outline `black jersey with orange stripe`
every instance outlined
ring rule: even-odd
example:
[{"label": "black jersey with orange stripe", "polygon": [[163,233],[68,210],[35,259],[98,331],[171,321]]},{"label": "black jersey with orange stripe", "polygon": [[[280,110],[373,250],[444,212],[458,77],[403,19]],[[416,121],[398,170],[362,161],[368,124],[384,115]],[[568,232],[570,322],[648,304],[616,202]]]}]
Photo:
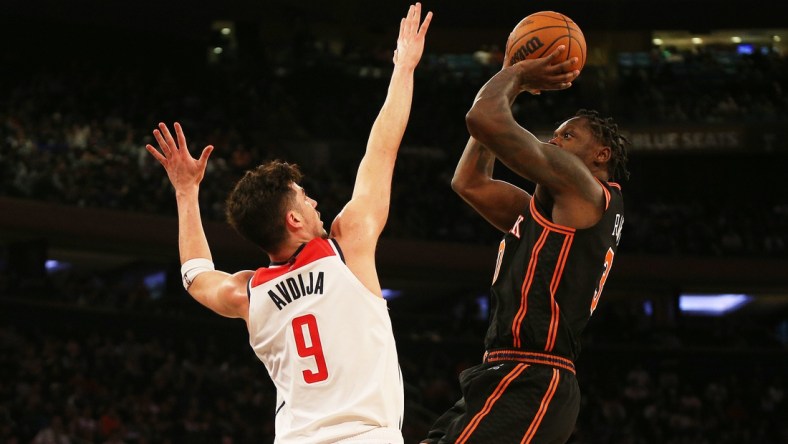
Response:
[{"label": "black jersey with orange stripe", "polygon": [[550,353],[576,360],[580,351],[580,336],[596,306],[611,268],[620,238],[624,220],[624,205],[620,186],[614,182],[602,183],[606,200],[606,209],[598,224],[585,229],[575,229],[552,223],[547,211],[533,197],[527,209],[501,241],[491,292],[491,321],[485,340],[486,350],[512,348]]}]

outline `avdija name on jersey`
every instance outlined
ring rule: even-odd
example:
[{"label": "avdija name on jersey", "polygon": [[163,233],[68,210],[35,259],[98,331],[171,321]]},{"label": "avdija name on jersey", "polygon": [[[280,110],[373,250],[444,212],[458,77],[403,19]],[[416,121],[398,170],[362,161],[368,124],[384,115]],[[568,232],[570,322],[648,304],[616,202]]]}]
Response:
[{"label": "avdija name on jersey", "polygon": [[303,296],[315,294],[323,294],[324,274],[322,271],[317,273],[309,272],[307,276],[300,274],[293,277],[289,277],[275,284],[275,288],[279,294],[270,289],[267,294],[280,311],[287,305],[299,299]]}]

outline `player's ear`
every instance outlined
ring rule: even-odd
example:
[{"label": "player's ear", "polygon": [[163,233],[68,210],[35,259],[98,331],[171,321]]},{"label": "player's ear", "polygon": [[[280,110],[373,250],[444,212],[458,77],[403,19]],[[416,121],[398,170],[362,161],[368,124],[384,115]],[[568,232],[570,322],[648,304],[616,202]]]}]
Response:
[{"label": "player's ear", "polygon": [[304,219],[302,214],[295,210],[288,210],[286,214],[286,219],[285,223],[288,228],[295,229],[302,227]]},{"label": "player's ear", "polygon": [[595,161],[601,164],[606,163],[610,160],[612,153],[612,149],[608,146],[601,146],[596,152],[595,157]]}]

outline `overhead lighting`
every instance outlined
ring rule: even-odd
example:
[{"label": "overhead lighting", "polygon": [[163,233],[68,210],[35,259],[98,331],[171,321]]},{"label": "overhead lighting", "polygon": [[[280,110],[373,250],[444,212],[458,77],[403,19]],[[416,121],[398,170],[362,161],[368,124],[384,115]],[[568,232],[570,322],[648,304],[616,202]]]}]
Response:
[{"label": "overhead lighting", "polygon": [[652,41],[653,44],[659,46],[660,46],[664,43],[662,39],[658,38],[654,38]]},{"label": "overhead lighting", "polygon": [[752,296],[744,294],[681,294],[679,297],[679,310],[688,314],[718,316],[737,310],[752,300]]},{"label": "overhead lighting", "polygon": [[226,36],[227,35],[231,34],[231,28],[227,27],[225,27],[220,30],[221,34]]},{"label": "overhead lighting", "polygon": [[213,49],[213,53],[219,55],[217,54],[221,54],[223,52],[223,48],[221,47],[216,47]]},{"label": "overhead lighting", "polygon": [[781,37],[778,35],[774,35],[772,38],[774,42],[781,42]]},{"label": "overhead lighting", "polygon": [[733,43],[740,43],[742,42],[742,38],[738,36],[734,36],[730,38]]},{"label": "overhead lighting", "polygon": [[691,40],[692,43],[697,45],[698,44],[702,44],[703,42],[703,40],[701,38],[697,37],[693,37]]}]

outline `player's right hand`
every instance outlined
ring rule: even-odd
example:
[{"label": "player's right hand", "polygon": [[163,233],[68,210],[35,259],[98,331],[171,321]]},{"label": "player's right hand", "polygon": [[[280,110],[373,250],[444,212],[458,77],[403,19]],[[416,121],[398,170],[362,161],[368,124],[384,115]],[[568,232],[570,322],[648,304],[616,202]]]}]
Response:
[{"label": "player's right hand", "polygon": [[206,146],[203,150],[199,159],[194,159],[189,152],[184,134],[181,126],[177,121],[174,125],[177,138],[177,144],[165,123],[159,123],[159,128],[153,131],[161,152],[148,143],[146,147],[147,151],[163,165],[176,192],[199,188],[199,184],[204,176],[208,159],[213,149],[212,145]]},{"label": "player's right hand", "polygon": [[538,94],[544,90],[561,90],[566,89],[572,86],[572,81],[579,75],[580,71],[571,67],[577,62],[576,56],[558,63],[554,63],[558,56],[567,48],[563,45],[560,45],[552,52],[547,56],[536,59],[529,59],[523,60],[506,69],[514,69],[518,70],[518,75],[521,91],[527,91],[533,94]]}]

